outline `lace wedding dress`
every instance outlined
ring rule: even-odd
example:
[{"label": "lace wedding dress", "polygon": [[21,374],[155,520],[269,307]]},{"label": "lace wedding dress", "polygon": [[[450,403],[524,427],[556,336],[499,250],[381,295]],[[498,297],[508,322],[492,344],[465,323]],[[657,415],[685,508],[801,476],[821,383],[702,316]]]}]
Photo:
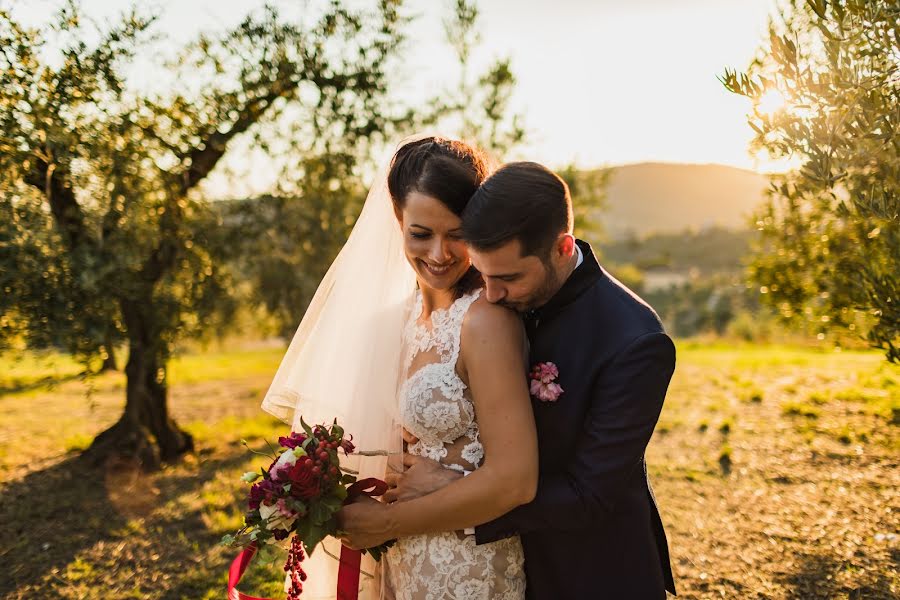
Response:
[{"label": "lace wedding dress", "polygon": [[[447,309],[433,310],[430,320],[419,323],[422,307],[421,293],[417,291],[416,306],[404,331],[404,379],[400,389],[401,414],[405,428],[420,440],[408,449],[410,453],[439,461],[447,468],[463,472],[477,469],[483,461],[484,450],[479,440],[478,422],[469,390],[456,371],[460,347],[460,330],[466,312],[482,291],[477,290],[459,298]],[[521,543],[517,536],[488,544],[476,545],[474,536],[458,531],[400,538],[382,560],[386,597],[397,600],[522,600],[525,589],[524,560]]]}]

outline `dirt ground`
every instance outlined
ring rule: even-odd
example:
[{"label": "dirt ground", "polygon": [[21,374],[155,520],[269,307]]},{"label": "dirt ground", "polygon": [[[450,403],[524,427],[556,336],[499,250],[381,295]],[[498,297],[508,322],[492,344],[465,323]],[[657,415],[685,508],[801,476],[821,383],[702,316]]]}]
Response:
[{"label": "dirt ground", "polygon": [[897,370],[875,369],[851,359],[847,362],[811,361],[807,364],[747,363],[740,354],[724,355],[713,362],[692,362],[690,353],[678,368],[660,424],[648,451],[652,479],[670,541],[680,598],[900,598],[900,486],[897,412],[874,414],[873,405],[881,401],[898,404]]},{"label": "dirt ground", "polygon": [[[900,598],[900,435],[900,371],[872,353],[827,353],[787,348],[717,347],[680,343],[678,366],[657,431],[647,452],[651,478],[668,534],[679,598]],[[124,378],[115,372],[92,382],[89,402],[84,382],[69,378],[52,389],[23,387],[0,396],[0,533],[2,537],[0,591],[1,598],[125,598],[208,599],[224,597],[225,573],[234,551],[216,545],[222,535],[240,526],[244,488],[239,475],[259,463],[240,442],[262,449],[264,437],[274,440],[284,427],[259,411],[259,401],[271,377],[264,364],[278,365],[275,354],[254,373],[240,371],[246,356],[209,356],[218,366],[201,377],[185,377],[173,385],[171,404],[175,417],[196,435],[198,452],[152,476],[143,476],[123,464],[99,471],[82,465],[76,454],[95,434],[114,421],[122,405]],[[276,596],[281,583],[277,566],[258,566],[245,577],[244,592]]]}]

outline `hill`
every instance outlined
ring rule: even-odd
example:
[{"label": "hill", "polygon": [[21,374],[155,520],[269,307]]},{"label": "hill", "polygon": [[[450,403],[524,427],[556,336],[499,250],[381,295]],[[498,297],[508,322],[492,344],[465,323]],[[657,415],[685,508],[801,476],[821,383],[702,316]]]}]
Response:
[{"label": "hill", "polygon": [[634,236],[642,237],[651,233],[661,232],[672,233],[690,229],[700,229],[715,226],[731,229],[747,229],[749,216],[764,199],[764,192],[768,185],[766,176],[747,170],[728,166],[711,164],[703,165],[693,164],[639,163],[612,168],[608,190],[608,202],[606,208],[598,215],[609,238],[618,239]]},{"label": "hill", "polygon": [[600,246],[604,259],[617,264],[629,263],[643,271],[673,271],[685,274],[694,271],[699,275],[726,272],[735,272],[740,270],[744,258],[750,253],[751,243],[756,237],[757,232],[749,229],[736,230],[719,227],[709,227],[698,230],[690,229],[672,233],[664,232],[650,234],[640,238],[634,237],[610,241]]}]

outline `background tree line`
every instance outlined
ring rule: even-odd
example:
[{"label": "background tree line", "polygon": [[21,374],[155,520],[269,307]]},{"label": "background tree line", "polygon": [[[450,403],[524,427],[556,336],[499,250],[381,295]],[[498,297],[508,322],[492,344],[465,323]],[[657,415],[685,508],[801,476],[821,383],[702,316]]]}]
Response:
[{"label": "background tree line", "polygon": [[[176,75],[174,88],[142,94],[127,81],[127,66],[159,49],[155,15],[135,8],[102,27],[85,20],[77,0],[70,0],[47,23],[32,28],[16,19],[14,7],[0,13],[0,350],[56,348],[80,357],[89,369],[113,361],[115,347],[127,345],[126,402],[120,421],[98,436],[86,455],[97,460],[124,453],[151,468],[193,449],[192,438],[173,421],[168,411],[166,365],[182,340],[221,335],[232,328],[240,311],[263,316],[283,338],[292,334],[321,277],[349,233],[364,199],[376,158],[405,134],[429,127],[478,142],[500,160],[525,137],[522,116],[511,114],[510,99],[516,81],[510,61],[503,58],[474,73],[471,58],[479,41],[477,4],[458,0],[449,7],[444,30],[461,75],[423,105],[409,106],[394,94],[393,72],[406,50],[404,33],[410,23],[399,0],[377,0],[368,8],[349,9],[339,0],[316,6],[315,19],[301,26],[269,6],[253,12],[230,31],[202,34],[161,67]],[[680,288],[665,296],[646,295],[679,333],[726,329],[729,323],[766,305],[785,322],[824,334],[864,335],[892,361],[900,360],[897,267],[900,251],[898,224],[898,16],[895,2],[795,0],[784,3],[783,18],[772,21],[770,40],[745,74],[727,70],[721,79],[728,90],[757,99],[774,89],[788,98],[787,109],[772,115],[756,110],[750,118],[758,146],[775,155],[800,157],[803,166],[776,179],[757,221],[761,233],[749,267],[751,288],[731,276]],[[212,202],[203,184],[243,142],[265,151],[281,168],[277,187],[264,197]],[[603,240],[596,209],[603,204],[608,172],[562,168],[576,201],[576,232],[594,242]],[[643,274],[630,262],[615,273],[639,289]]]}]

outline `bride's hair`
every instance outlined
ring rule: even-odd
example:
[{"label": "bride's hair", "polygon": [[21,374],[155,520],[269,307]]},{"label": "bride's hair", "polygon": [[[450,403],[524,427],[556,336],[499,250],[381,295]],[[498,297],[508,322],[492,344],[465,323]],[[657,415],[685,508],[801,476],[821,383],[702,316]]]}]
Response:
[{"label": "bride's hair", "polygon": [[[418,192],[436,199],[460,218],[470,199],[489,174],[489,163],[484,153],[464,142],[437,137],[427,137],[406,144],[399,149],[392,159],[387,179],[388,187],[394,206],[399,210],[403,209],[409,192]],[[473,266],[456,284],[456,292],[459,296],[483,284],[480,275]]]}]

